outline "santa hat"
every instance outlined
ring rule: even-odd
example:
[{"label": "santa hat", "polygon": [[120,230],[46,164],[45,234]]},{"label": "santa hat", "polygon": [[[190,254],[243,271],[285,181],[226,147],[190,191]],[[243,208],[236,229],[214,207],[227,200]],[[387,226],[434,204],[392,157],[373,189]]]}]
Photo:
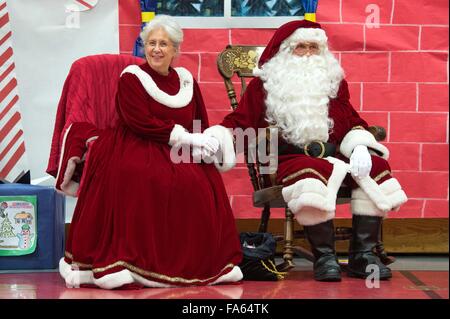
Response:
[{"label": "santa hat", "polygon": [[324,30],[322,30],[320,24],[318,23],[307,20],[297,20],[286,23],[277,30],[260,57],[258,64],[259,68],[260,68],[274,56],[279,52],[280,47],[285,40],[289,39],[288,43],[297,43],[300,41],[317,42],[321,45],[325,45],[327,41],[327,37]]}]

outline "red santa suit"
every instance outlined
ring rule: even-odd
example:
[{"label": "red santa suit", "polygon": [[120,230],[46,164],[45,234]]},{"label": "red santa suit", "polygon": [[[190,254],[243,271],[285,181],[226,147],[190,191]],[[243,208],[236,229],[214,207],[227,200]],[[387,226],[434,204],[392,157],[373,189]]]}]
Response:
[{"label": "red santa suit", "polygon": [[[342,183],[350,186],[354,189],[362,188],[370,191],[370,197],[363,192],[356,190],[352,208],[354,214],[385,216],[387,211],[397,208],[406,201],[406,197],[398,182],[391,174],[391,169],[388,163],[389,151],[385,146],[377,142],[372,134],[366,130],[368,126],[367,122],[361,118],[350,103],[350,97],[347,81],[341,80],[336,97],[330,99],[328,106],[328,116],[334,124],[327,140],[320,141],[334,144],[340,150],[333,156],[337,159],[327,159],[291,153],[295,146],[280,137],[278,143],[279,149],[283,150],[278,157],[277,182],[284,186],[283,195],[290,208],[296,213],[309,201],[309,206],[319,209],[310,212],[304,211],[302,215],[296,216],[300,223],[304,225],[313,225],[334,218],[336,194]],[[260,77],[255,77],[249,84],[236,110],[225,117],[221,125],[233,129],[238,127],[243,129],[250,128],[256,129],[268,127],[266,108],[267,93]],[[372,161],[371,178],[354,180],[348,173],[348,164],[344,166],[356,145],[365,145],[373,152]],[[319,24],[307,21],[293,21],[279,29],[267,46],[259,61],[260,68],[277,53],[282,42],[298,28],[320,28]],[[300,195],[304,200],[304,204],[297,202]],[[309,190],[302,193],[302,189]]]},{"label": "red santa suit", "polygon": [[[228,198],[219,172],[214,164],[196,163],[174,163],[171,159],[171,145],[176,145],[181,131],[193,129],[193,119],[201,120],[202,130],[209,126],[204,104],[198,85],[187,70],[182,68],[171,69],[168,76],[159,75],[147,63],[127,67],[120,78],[116,102],[119,119],[116,127],[99,131],[89,123],[75,123],[66,131],[56,187],[71,195],[79,195],[66,244],[65,256],[60,263],[60,272],[68,285],[91,284],[108,289],[137,284],[150,287],[205,285],[241,280],[242,274],[238,266],[242,257],[239,240]],[[76,166],[84,156],[85,162],[80,183],[74,177]],[[222,146],[227,142],[232,145],[231,133],[227,140],[221,140]]]}]

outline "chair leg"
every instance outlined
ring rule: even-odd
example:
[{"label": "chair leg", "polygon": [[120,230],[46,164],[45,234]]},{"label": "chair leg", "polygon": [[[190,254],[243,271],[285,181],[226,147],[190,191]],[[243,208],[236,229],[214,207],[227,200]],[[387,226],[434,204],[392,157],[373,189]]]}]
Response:
[{"label": "chair leg", "polygon": [[285,241],[283,255],[284,262],[280,265],[276,266],[279,271],[287,271],[295,266],[293,259],[294,250],[293,249],[293,214],[287,206],[285,209],[286,222],[285,220]]},{"label": "chair leg", "polygon": [[261,218],[258,232],[267,232],[268,222],[268,221],[270,217],[270,207],[269,205],[265,205],[261,215]]},{"label": "chair leg", "polygon": [[387,265],[391,264],[395,262],[395,258],[391,256],[388,256],[384,248],[382,233],[382,223],[380,229],[379,234],[378,241],[375,247],[375,251],[376,255],[380,258],[381,262],[385,265]]}]

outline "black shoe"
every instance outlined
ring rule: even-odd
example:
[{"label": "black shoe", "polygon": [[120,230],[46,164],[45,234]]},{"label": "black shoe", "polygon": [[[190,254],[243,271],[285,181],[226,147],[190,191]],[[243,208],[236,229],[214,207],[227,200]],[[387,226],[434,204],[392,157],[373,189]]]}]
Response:
[{"label": "black shoe", "polygon": [[352,222],[352,237],[350,242],[349,259],[347,270],[349,277],[366,278],[377,270],[380,280],[385,280],[393,277],[390,268],[386,267],[380,259],[374,252],[376,246],[378,242],[379,231],[381,226],[382,217],[374,216],[353,215]]},{"label": "black shoe", "polygon": [[312,252],[315,258],[314,265],[314,279],[318,281],[325,281],[330,282],[341,281],[341,270],[336,257],[334,245],[334,230],[333,221],[329,220],[320,224],[311,226],[303,226],[304,228],[305,234],[310,244],[311,244]]}]

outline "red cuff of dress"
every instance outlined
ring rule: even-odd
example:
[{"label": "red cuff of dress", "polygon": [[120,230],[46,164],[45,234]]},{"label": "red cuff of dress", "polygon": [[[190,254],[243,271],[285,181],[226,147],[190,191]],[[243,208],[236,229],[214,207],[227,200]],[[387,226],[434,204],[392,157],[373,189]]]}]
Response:
[{"label": "red cuff of dress", "polygon": [[59,191],[67,195],[76,197],[78,192],[79,183],[82,174],[85,154],[86,154],[88,147],[98,136],[98,131],[96,127],[89,123],[73,123],[66,130],[63,137],[62,146],[55,187]]}]

